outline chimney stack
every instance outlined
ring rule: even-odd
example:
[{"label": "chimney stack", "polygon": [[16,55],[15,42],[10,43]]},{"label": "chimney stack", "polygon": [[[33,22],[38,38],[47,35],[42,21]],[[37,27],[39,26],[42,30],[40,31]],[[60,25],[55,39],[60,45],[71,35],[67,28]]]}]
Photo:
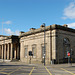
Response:
[{"label": "chimney stack", "polygon": [[66,24],[62,25],[65,27],[68,27],[68,25]]},{"label": "chimney stack", "polygon": [[35,30],[37,28],[30,28],[30,30]]},{"label": "chimney stack", "polygon": [[22,31],[21,30],[20,35],[23,33],[26,33]]}]

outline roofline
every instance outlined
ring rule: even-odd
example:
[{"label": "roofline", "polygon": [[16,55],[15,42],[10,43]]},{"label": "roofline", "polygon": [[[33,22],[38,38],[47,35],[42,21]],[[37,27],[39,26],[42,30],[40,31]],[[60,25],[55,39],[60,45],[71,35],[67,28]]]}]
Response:
[{"label": "roofline", "polygon": [[14,37],[18,37],[19,39],[19,36],[15,35],[8,36],[0,35],[0,37],[7,37],[0,40],[0,41],[10,39]]},{"label": "roofline", "polygon": [[[75,29],[70,28],[59,25],[55,24],[47,26],[45,28],[46,31],[51,30],[58,29],[71,32],[75,33]],[[20,34],[19,38],[20,36],[20,38],[24,36],[28,36],[29,35],[38,33],[43,32],[44,32],[44,27],[40,28],[33,30]]]}]

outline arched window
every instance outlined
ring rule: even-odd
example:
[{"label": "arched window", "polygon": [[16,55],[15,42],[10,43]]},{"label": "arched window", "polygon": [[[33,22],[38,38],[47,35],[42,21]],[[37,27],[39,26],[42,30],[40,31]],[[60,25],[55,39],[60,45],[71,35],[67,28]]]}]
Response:
[{"label": "arched window", "polygon": [[64,57],[64,58],[68,58],[67,53],[70,52],[70,42],[68,38],[64,38],[63,41],[63,47],[64,55],[63,53]]},{"label": "arched window", "polygon": [[64,45],[69,45],[70,43],[69,39],[68,38],[64,38]]}]

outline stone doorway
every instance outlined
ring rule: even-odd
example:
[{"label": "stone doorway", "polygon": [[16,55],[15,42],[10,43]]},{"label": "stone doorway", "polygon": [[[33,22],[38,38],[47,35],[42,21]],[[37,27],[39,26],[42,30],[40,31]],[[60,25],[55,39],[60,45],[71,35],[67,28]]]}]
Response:
[{"label": "stone doorway", "polygon": [[17,59],[17,44],[13,44],[13,59]]}]

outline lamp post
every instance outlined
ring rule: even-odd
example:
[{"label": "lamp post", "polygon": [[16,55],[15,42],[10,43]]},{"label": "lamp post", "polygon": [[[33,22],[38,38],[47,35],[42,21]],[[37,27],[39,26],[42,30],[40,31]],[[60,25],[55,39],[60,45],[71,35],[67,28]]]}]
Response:
[{"label": "lamp post", "polygon": [[72,48],[70,53],[71,55],[70,56],[71,64],[72,66]]},{"label": "lamp post", "polygon": [[46,53],[45,48],[45,23],[43,23],[42,27],[44,27],[44,67],[45,65],[45,51]]},{"label": "lamp post", "polygon": [[[3,48],[3,63],[4,61],[4,50],[5,48]],[[2,23],[2,36],[3,34],[3,21]],[[4,44],[5,44],[5,37],[3,35]],[[4,47],[4,45],[2,46]]]},{"label": "lamp post", "polygon": [[[2,39],[3,37],[3,21],[2,23]],[[3,63],[4,61],[4,53],[3,54]],[[4,52],[4,48],[3,47],[3,52]],[[4,46],[4,45],[3,44],[3,46]]]}]

